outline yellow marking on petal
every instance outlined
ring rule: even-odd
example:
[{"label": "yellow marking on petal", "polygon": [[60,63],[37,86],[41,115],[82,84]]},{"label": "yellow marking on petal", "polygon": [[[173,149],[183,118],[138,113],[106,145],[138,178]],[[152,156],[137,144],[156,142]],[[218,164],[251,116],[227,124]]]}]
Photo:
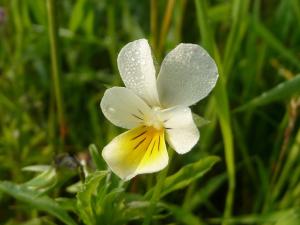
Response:
[{"label": "yellow marking on petal", "polygon": [[129,179],[137,174],[155,172],[162,169],[167,165],[168,159],[165,142],[164,135],[164,129],[157,129],[153,127],[145,126],[141,126],[126,132],[119,136],[110,143],[106,148],[110,148],[111,154],[108,152],[105,153],[107,161],[113,171],[122,177],[125,177],[125,179]]}]

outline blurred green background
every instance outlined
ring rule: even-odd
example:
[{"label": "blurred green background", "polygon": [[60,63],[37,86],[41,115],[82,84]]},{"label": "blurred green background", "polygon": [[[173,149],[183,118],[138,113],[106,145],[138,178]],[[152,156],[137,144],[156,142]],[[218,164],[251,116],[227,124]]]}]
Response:
[{"label": "blurred green background", "polygon": [[[103,93],[108,87],[122,84],[116,64],[117,54],[126,43],[141,38],[147,38],[151,44],[157,70],[165,54],[181,42],[200,44],[210,53],[218,65],[220,76],[217,86],[210,96],[193,107],[193,111],[211,122],[200,128],[201,140],[189,154],[174,157],[169,171],[175,172],[183,166],[209,155],[217,155],[222,159],[207,175],[194,181],[187,187],[163,198],[174,207],[164,219],[157,219],[156,224],[275,224],[279,225],[300,224],[300,132],[298,115],[300,106],[300,79],[298,75],[300,68],[300,0],[147,0],[143,1],[135,0],[120,1],[114,0],[0,0],[0,179],[21,183],[32,177],[32,173],[22,171],[22,167],[39,164],[60,164],[64,156],[90,162],[88,147],[93,142],[100,151],[111,139],[122,131],[109,123],[102,114],[99,105]],[[43,224],[45,223],[24,223],[40,216],[49,217],[4,193],[0,191],[0,224]],[[154,175],[142,175],[128,184],[127,192],[143,194],[154,184]],[[48,195],[54,196],[73,196],[64,191],[65,183]],[[105,163],[100,159],[99,168],[106,169]],[[57,3],[51,12],[50,6],[52,1]],[[53,22],[52,33],[49,20]],[[135,221],[127,224],[142,224]],[[61,224],[57,221],[52,224]]]}]

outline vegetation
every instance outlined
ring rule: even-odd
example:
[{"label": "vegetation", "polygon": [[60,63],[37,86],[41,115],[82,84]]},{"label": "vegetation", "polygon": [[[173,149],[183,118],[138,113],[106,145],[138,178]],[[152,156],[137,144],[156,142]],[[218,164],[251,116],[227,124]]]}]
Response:
[{"label": "vegetation", "polygon": [[[188,225],[231,224],[297,225],[300,221],[300,125],[299,117],[300,101],[300,32],[300,0],[294,0],[190,0],[146,1],[130,0],[124,1],[110,0],[0,0],[0,211],[0,223],[8,225],[18,224],[31,225],[41,224],[94,225],[145,224],[184,224]],[[114,137],[123,131],[105,119],[98,105],[107,87],[123,85],[116,64],[118,52],[126,43],[141,38],[149,39],[158,68],[165,54],[180,43],[197,43],[204,47],[216,61],[220,75],[217,85],[208,98],[192,107],[194,112],[204,117],[195,117],[201,133],[201,139],[192,151],[184,155],[174,154],[168,169],[157,174],[141,175],[125,183],[110,172],[101,156],[102,149]],[[162,185],[162,192],[157,192],[156,185]]]}]

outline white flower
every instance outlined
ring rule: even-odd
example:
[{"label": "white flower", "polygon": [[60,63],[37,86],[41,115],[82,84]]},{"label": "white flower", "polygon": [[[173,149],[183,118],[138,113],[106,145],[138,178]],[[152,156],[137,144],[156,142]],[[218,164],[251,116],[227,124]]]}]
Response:
[{"label": "white flower", "polygon": [[114,87],[106,90],[100,104],[105,117],[115,125],[130,130],[116,137],[104,148],[102,153],[103,157],[113,172],[123,179],[128,180],[139,174],[156,172],[165,168],[168,163],[168,155],[165,140],[165,136],[169,145],[179,154],[187,153],[198,142],[200,134],[193,120],[189,106],[206,97],[215,85],[218,78],[218,72],[215,62],[201,46],[193,44],[180,44],[167,55],[164,59],[157,79],[148,40],[141,39],[129,43],[120,51],[117,61],[120,74],[126,87]]}]

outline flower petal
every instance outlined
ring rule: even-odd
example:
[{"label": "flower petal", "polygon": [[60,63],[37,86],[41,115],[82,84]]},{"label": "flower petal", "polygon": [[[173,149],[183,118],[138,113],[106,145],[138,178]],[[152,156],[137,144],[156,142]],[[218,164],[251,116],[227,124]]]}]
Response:
[{"label": "flower petal", "polygon": [[146,101],[150,105],[154,106],[159,105],[158,95],[157,90],[156,82],[155,69],[152,58],[151,51],[150,47],[146,39],[141,39],[129,43],[120,50],[117,61],[120,74],[124,83],[127,88],[132,89],[135,93]]},{"label": "flower petal", "polygon": [[122,87],[114,87],[106,90],[100,104],[100,106],[105,117],[115,125],[120,127],[130,129],[139,126],[143,121],[144,115],[148,113],[150,109],[148,105],[132,91],[126,88]]},{"label": "flower petal", "polygon": [[157,83],[159,96],[161,103],[164,107],[169,107],[178,105],[189,106],[194,104],[208,95],[215,85],[218,77],[218,72],[217,67],[214,61],[203,48],[195,44],[179,44],[176,48],[171,51],[165,58],[162,64],[158,77]]},{"label": "flower petal", "polygon": [[168,156],[165,143],[164,136],[164,131],[159,129],[159,131],[152,127],[141,126],[134,129],[128,131],[118,136],[111,141],[103,150],[102,155],[105,160],[113,172],[121,178],[125,180],[128,180],[139,174],[149,173],[156,172],[165,168],[168,163]]},{"label": "flower petal", "polygon": [[167,136],[167,140],[169,144],[177,153],[182,154],[186,153],[191,150],[198,141],[200,137],[200,134],[193,120],[191,110],[187,107],[173,107],[162,112],[162,117],[164,121],[164,125],[166,129]]}]

